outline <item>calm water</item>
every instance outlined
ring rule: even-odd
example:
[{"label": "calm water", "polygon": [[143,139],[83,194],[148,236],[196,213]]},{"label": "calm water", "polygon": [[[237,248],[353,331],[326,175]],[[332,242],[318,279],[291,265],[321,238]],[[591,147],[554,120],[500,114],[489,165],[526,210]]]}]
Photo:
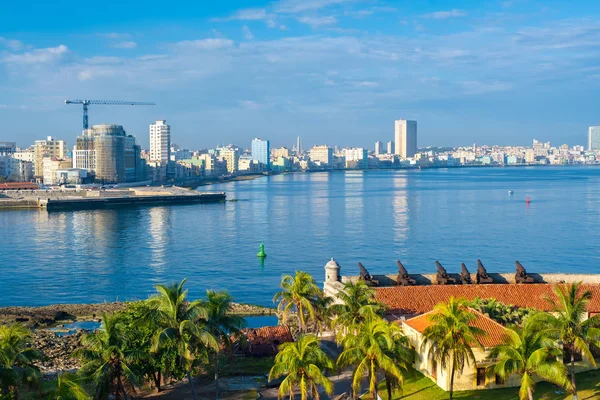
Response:
[{"label": "calm water", "polygon": [[[153,293],[153,284],[188,278],[191,296],[201,296],[207,288],[228,289],[238,301],[269,305],[282,275],[301,269],[312,273],[319,282],[323,279],[323,267],[332,256],[341,263],[343,274],[356,274],[359,259],[373,273],[396,273],[395,259],[401,259],[410,272],[435,272],[434,260],[438,259],[450,272],[458,272],[462,261],[474,272],[476,259],[481,258],[489,272],[513,272],[516,258],[531,272],[600,272],[600,168],[496,168],[408,171],[385,171],[318,173],[279,176],[212,186],[209,190],[225,190],[230,198],[240,201],[217,204],[51,213],[43,211],[0,211],[0,305],[39,305],[63,302],[93,302],[143,298]],[[264,241],[268,257],[262,267],[256,255],[260,241]],[[527,207],[524,198],[531,195],[532,203]]]}]

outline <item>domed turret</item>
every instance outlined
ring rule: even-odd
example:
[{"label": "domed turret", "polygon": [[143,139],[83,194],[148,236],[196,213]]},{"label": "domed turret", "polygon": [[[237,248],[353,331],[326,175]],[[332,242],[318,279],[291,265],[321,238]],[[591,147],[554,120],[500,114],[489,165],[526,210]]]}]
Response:
[{"label": "domed turret", "polygon": [[332,257],[330,261],[325,265],[325,269],[326,273],[325,283],[341,282],[340,269],[341,268],[339,264],[335,261],[333,257]]}]

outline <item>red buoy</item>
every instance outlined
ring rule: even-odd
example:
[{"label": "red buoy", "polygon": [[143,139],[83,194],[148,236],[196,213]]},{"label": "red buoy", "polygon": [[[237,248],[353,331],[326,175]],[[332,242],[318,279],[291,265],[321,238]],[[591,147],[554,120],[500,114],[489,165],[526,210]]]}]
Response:
[{"label": "red buoy", "polygon": [[526,204],[530,204],[531,201],[529,196],[527,196],[526,199]]}]

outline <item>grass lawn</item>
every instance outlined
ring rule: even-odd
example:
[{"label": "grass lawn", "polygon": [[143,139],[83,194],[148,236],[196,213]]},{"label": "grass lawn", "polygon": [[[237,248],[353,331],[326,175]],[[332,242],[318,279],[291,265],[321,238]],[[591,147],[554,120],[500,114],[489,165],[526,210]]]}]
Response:
[{"label": "grass lawn", "polygon": [[[436,385],[430,379],[419,373],[416,377],[405,383],[402,396],[399,394],[394,394],[393,399],[421,400],[437,400],[448,399],[448,393],[444,391]],[[600,399],[600,371],[590,371],[577,374],[577,379],[578,395],[580,400]],[[511,400],[518,399],[518,394],[519,388],[469,391],[459,391],[454,393],[455,399],[507,400]],[[565,391],[547,382],[542,382],[536,385],[534,396],[535,400],[554,400],[573,399],[572,395],[562,394],[557,394],[556,391],[563,392]],[[387,392],[384,383],[380,384],[379,393],[383,400],[388,400]]]}]

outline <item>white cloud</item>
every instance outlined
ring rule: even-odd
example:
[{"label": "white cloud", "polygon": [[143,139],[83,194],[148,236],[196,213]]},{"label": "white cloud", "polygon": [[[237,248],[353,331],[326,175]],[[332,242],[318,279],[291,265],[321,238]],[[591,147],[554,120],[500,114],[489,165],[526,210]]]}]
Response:
[{"label": "white cloud", "polygon": [[250,100],[243,100],[239,101],[239,103],[242,107],[248,109],[255,110],[260,108],[260,104],[254,101]]},{"label": "white cloud", "polygon": [[460,82],[466,94],[482,94],[492,92],[507,91],[512,89],[512,85],[508,83],[498,82],[485,82],[473,80],[471,81],[466,81]]},{"label": "white cloud", "polygon": [[312,17],[304,16],[306,17],[302,17],[298,18],[298,21],[302,23],[307,24],[313,27],[318,27],[336,24],[337,21],[335,17],[331,16],[319,17]]},{"label": "white cloud", "polygon": [[112,32],[108,33],[98,33],[97,36],[113,40],[123,39],[127,39],[131,37],[131,35],[127,33],[123,33]]},{"label": "white cloud", "polygon": [[23,46],[22,42],[18,40],[5,38],[4,37],[0,37],[0,46],[4,46],[16,51],[16,50],[20,50]]},{"label": "white cloud", "polygon": [[217,22],[221,21],[244,20],[254,21],[259,20],[265,20],[270,19],[273,17],[267,13],[266,9],[262,8],[252,8],[250,9],[245,9],[239,10],[232,15],[228,17],[222,18],[213,18],[212,20]]},{"label": "white cloud", "polygon": [[4,57],[3,61],[10,63],[35,64],[52,62],[61,58],[68,50],[67,46],[61,44],[60,46],[50,48],[36,49],[32,51],[19,54],[10,54]]},{"label": "white cloud", "polygon": [[249,27],[245,25],[245,26],[242,27],[242,31],[243,35],[246,40],[253,40],[255,36],[249,28]]},{"label": "white cloud", "polygon": [[136,48],[137,44],[136,42],[132,41],[120,41],[122,42],[118,42],[111,45],[112,48],[123,49],[132,49]]},{"label": "white cloud", "polygon": [[178,47],[187,48],[191,48],[203,50],[215,50],[224,48],[228,48],[233,47],[234,43],[231,39],[215,38],[206,38],[208,39],[191,40],[181,41],[175,44]]},{"label": "white cloud", "polygon": [[451,9],[453,10],[439,11],[426,14],[423,15],[424,18],[437,19],[439,20],[444,19],[454,18],[466,16],[467,14],[465,11],[457,9]]},{"label": "white cloud", "polygon": [[296,13],[308,11],[313,11],[337,5],[341,5],[345,3],[355,3],[362,0],[281,0],[274,4],[276,12],[285,13]]}]

